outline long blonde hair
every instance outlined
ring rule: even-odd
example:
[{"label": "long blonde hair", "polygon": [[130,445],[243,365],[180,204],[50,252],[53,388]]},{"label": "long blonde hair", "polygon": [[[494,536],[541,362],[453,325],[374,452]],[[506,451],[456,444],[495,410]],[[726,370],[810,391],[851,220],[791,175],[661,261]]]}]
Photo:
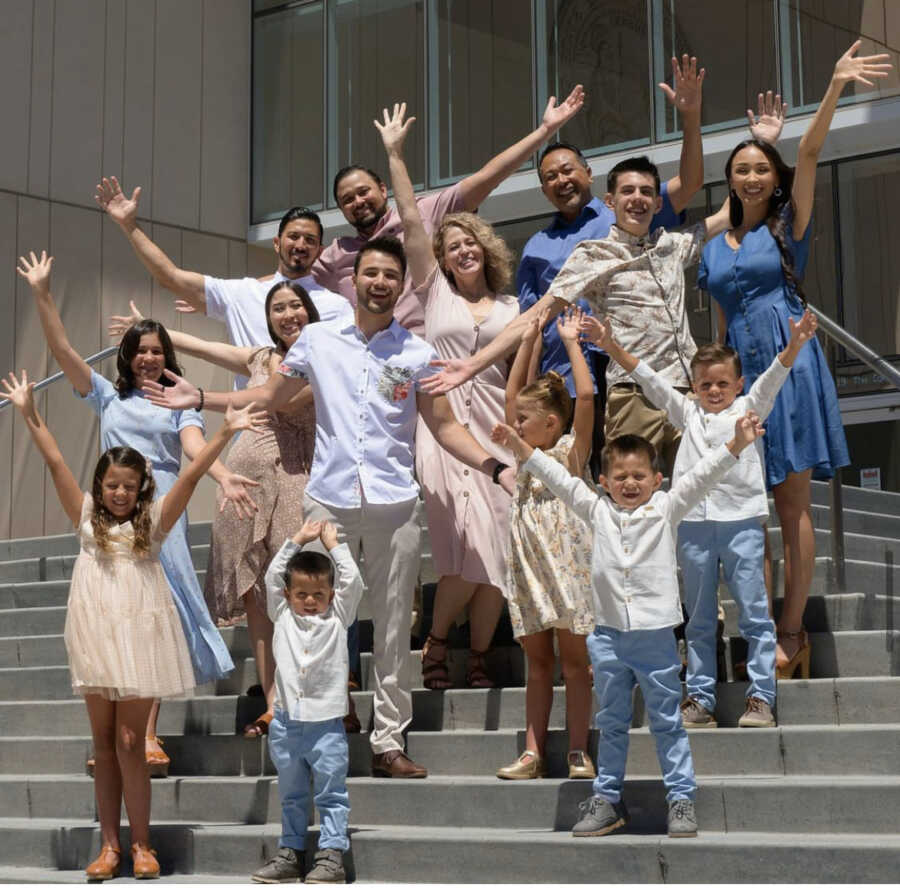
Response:
[{"label": "long blonde hair", "polygon": [[127,446],[117,446],[107,450],[100,456],[95,469],[92,484],[93,507],[91,521],[94,537],[101,550],[109,551],[109,528],[119,522],[104,506],[102,484],[108,468],[113,465],[135,470],[140,473],[140,482],[135,510],[130,519],[134,532],[133,551],[140,556],[145,556],[150,553],[151,539],[151,521],[150,510],[155,492],[155,483],[147,461],[141,453]]},{"label": "long blonde hair", "polygon": [[458,227],[476,239],[484,252],[484,274],[489,289],[495,293],[503,293],[512,280],[513,262],[513,255],[503,239],[494,231],[493,227],[475,214],[467,212],[459,212],[446,215],[433,237],[433,252],[442,272],[455,287],[452,274],[447,267],[444,258],[445,233],[449,227]]}]

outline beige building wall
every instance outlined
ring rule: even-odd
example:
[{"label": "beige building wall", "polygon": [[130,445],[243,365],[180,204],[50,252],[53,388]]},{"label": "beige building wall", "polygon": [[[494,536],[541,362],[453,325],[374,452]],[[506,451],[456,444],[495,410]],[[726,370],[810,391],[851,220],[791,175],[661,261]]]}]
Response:
[{"label": "beige building wall", "polygon": [[[0,372],[24,368],[37,380],[59,369],[48,353],[27,284],[14,271],[18,255],[47,248],[54,256],[53,291],[74,347],[85,356],[105,348],[107,315],[127,310],[129,299],[164,324],[212,339],[225,339],[224,326],[203,317],[178,315],[171,296],[154,285],[116,226],[93,203],[94,186],[102,175],[116,174],[127,190],[142,185],[141,218],[146,231],[181,266],[220,276],[269,273],[274,268],[269,252],[247,246],[249,168],[250,4],[245,0],[12,0],[3,4],[3,26],[0,30],[0,118],[5,124],[0,147]],[[69,531],[51,481],[12,407],[0,411],[0,538],[32,536]],[[73,471],[86,487],[99,452],[98,425],[92,412],[63,380],[42,393],[39,404]],[[231,385],[229,374],[186,359],[187,375],[203,387],[223,389]],[[207,479],[191,504],[192,520],[212,518],[215,487]],[[115,377],[114,360],[106,360],[100,371]]]}]

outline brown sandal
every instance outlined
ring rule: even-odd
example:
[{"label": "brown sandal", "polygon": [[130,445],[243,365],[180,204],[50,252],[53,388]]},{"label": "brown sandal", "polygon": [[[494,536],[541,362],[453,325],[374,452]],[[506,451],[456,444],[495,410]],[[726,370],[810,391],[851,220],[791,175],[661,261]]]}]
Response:
[{"label": "brown sandal", "polygon": [[492,678],[487,674],[485,660],[486,655],[490,652],[490,648],[480,651],[470,648],[469,653],[466,676],[465,680],[467,687],[479,689],[494,688],[495,684]]},{"label": "brown sandal", "polygon": [[778,642],[785,641],[796,641],[798,645],[794,655],[781,662],[776,658],[776,680],[791,680],[799,667],[801,679],[809,679],[810,673],[810,665],[811,647],[806,630],[802,629],[798,631],[777,631],[776,636]]},{"label": "brown sandal", "polygon": [[[450,688],[452,684],[449,675],[446,658],[447,654],[448,640],[439,638],[429,632],[422,650],[422,670],[423,684],[427,689],[442,690]],[[433,655],[432,650],[434,646],[443,648],[444,654],[442,659]]]},{"label": "brown sandal", "polygon": [[145,743],[154,743],[160,750],[156,751],[145,752],[145,759],[151,778],[167,778],[170,764],[170,758],[162,748],[162,741],[159,737],[154,736],[146,737]]},{"label": "brown sandal", "polygon": [[252,739],[267,735],[269,731],[269,726],[273,718],[273,714],[268,710],[260,715],[256,720],[245,726],[243,733],[245,738]]},{"label": "brown sandal", "polygon": [[120,870],[121,852],[109,844],[104,844],[98,856],[86,869],[86,878],[90,881],[101,881],[110,880],[118,876]]}]

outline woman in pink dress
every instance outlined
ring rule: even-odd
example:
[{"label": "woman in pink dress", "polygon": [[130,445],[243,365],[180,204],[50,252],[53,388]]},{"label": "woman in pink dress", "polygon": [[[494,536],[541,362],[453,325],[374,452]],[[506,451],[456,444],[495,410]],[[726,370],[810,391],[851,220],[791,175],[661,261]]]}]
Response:
[{"label": "woman in pink dress", "polygon": [[[441,448],[420,418],[416,441],[416,472],[423,491],[435,569],[440,576],[435,599],[432,627],[423,649],[423,681],[427,688],[444,689],[451,685],[447,668],[447,635],[454,620],[468,606],[470,630],[470,646],[465,683],[472,688],[494,686],[485,669],[485,657],[504,604],[510,496],[484,474],[475,473]],[[472,355],[502,332],[519,313],[517,297],[501,293],[512,278],[512,254],[490,225],[471,213],[447,214],[431,241],[424,227],[401,151],[412,117],[404,122],[405,105],[385,114],[385,125],[377,124],[389,158],[395,201],[404,226],[404,239],[411,277],[425,314],[425,336],[443,359]],[[455,416],[493,457],[507,464],[514,463],[510,453],[490,440],[491,429],[504,418],[507,365],[505,361],[492,365],[464,385],[447,394]]]}]

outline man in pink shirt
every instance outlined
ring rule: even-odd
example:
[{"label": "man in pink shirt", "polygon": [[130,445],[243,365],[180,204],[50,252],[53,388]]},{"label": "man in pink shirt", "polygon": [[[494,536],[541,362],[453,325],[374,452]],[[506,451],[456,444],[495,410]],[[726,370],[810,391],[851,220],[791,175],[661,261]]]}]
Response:
[{"label": "man in pink shirt", "polygon": [[[312,274],[320,286],[342,294],[355,305],[356,296],[352,283],[353,268],[356,254],[371,238],[388,236],[403,240],[403,228],[397,209],[388,203],[386,185],[375,171],[355,164],[343,168],[336,174],[333,187],[334,198],[346,219],[356,230],[356,235],[337,238],[321,253],[313,266]],[[419,198],[417,204],[426,229],[430,234],[447,213],[464,210],[473,212],[501,182],[514,172],[580,110],[585,99],[582,85],[577,85],[563,102],[557,105],[555,97],[550,97],[541,122],[537,129],[487,162],[482,168],[449,188]],[[407,273],[403,291],[393,314],[401,325],[420,335],[424,335],[424,312],[413,292],[410,278]]]}]

